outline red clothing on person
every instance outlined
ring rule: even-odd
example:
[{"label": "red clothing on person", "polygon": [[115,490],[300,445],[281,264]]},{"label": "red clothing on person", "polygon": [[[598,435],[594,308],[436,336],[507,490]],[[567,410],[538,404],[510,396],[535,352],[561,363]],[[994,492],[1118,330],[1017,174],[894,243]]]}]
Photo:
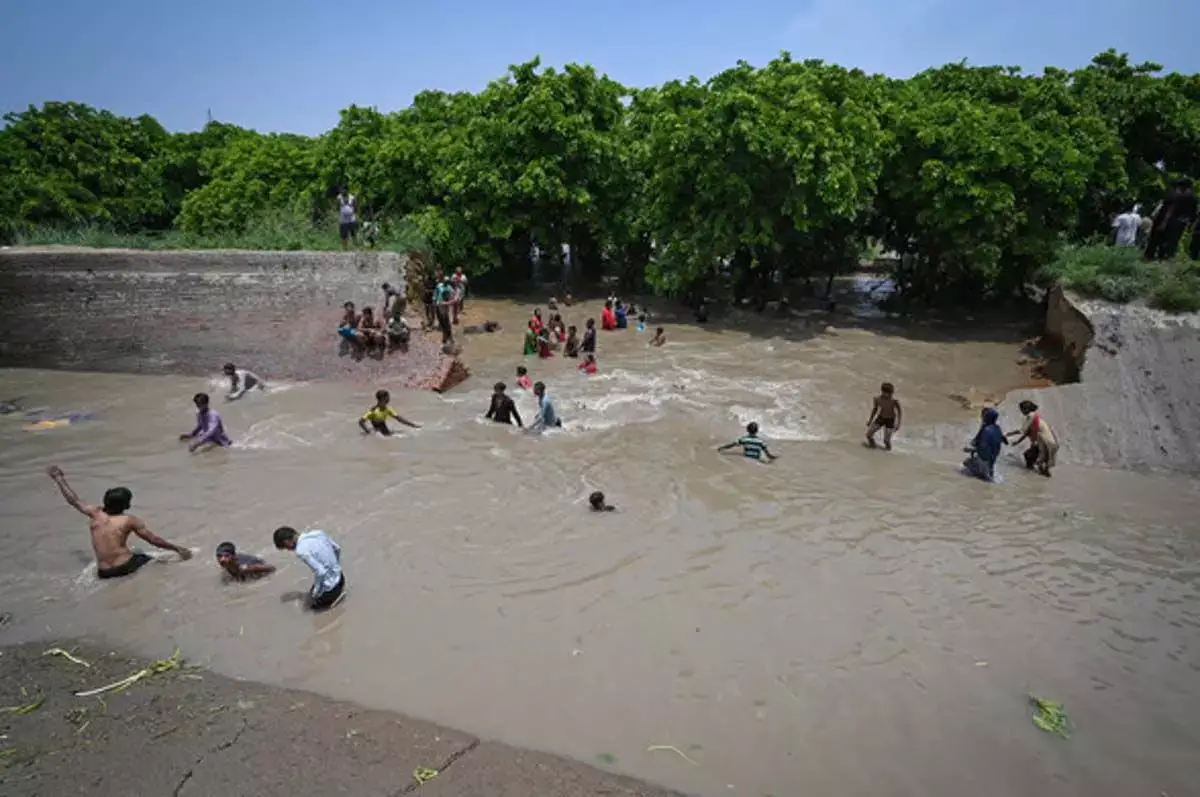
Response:
[{"label": "red clothing on person", "polygon": [[538,316],[534,316],[530,319],[535,335],[540,333],[544,326],[542,321]]},{"label": "red clothing on person", "polygon": [[603,308],[601,315],[601,325],[603,330],[610,331],[617,329],[617,323],[615,314],[613,310],[609,308]]},{"label": "red clothing on person", "polygon": [[585,361],[578,366],[579,370],[583,371],[589,375],[594,375],[597,371],[597,365],[595,362]]},{"label": "red clothing on person", "polygon": [[532,389],[532,383],[531,379],[527,376],[519,376],[516,381],[518,387],[528,390]]},{"label": "red clothing on person", "polygon": [[538,338],[539,352],[539,358],[549,358],[554,356],[554,354],[547,339],[543,338]]}]

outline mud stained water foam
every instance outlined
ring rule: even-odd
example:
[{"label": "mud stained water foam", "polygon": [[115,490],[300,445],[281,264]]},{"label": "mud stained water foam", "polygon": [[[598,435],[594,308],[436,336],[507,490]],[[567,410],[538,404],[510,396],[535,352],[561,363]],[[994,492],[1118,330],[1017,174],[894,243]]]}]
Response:
[{"label": "mud stained water foam", "polygon": [[[393,390],[396,409],[423,426],[388,439],[360,436],[355,421],[371,402],[372,385],[312,382],[217,405],[237,446],[190,457],[174,439],[193,425],[192,393],[214,386],[203,378],[11,371],[0,373],[0,398],[21,395],[28,406],[93,413],[93,420],[30,433],[19,413],[0,416],[0,485],[4,490],[3,609],[16,617],[5,638],[100,633],[154,656],[179,645],[187,656],[227,674],[313,690],[438,721],[489,737],[567,754],[701,795],[1186,794],[1193,786],[1200,690],[1197,512],[1200,492],[1194,479],[1083,467],[1065,457],[1051,481],[1027,474],[1006,454],[1006,484],[989,487],[956,471],[974,416],[950,396],[1002,391],[1020,379],[1012,336],[948,343],[848,328],[708,329],[668,324],[669,346],[655,350],[634,330],[600,334],[600,374],[586,378],[565,358],[521,360],[519,331],[528,307],[482,301],[469,306],[472,317],[500,319],[504,332],[465,340],[473,379],[448,395]],[[153,530],[200,551],[192,563],[157,562],[124,582],[99,584],[92,573],[85,520],[65,506],[42,470],[58,462],[87,501],[122,483]],[[308,585],[304,565],[272,549],[270,532],[279,524],[326,529],[341,544],[351,595],[335,613],[309,617],[279,597]],[[535,413],[533,398],[511,387],[519,363],[549,385],[565,428],[539,437],[480,421],[495,381],[504,379],[526,421]],[[896,383],[906,418],[891,455],[861,446],[870,399],[884,378]],[[212,550],[226,538],[281,567],[269,580],[223,587]],[[1025,696],[1030,692],[1063,701],[1078,730],[1069,742],[1048,736],[1031,725]],[[767,466],[713,451],[756,420],[780,460]],[[620,511],[592,516],[584,498],[601,488]],[[564,311],[568,324],[599,314],[591,305]]]}]

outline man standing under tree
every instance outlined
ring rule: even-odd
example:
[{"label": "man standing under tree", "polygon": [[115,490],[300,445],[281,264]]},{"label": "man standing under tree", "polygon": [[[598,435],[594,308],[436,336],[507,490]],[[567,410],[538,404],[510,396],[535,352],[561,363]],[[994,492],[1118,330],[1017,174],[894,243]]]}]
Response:
[{"label": "man standing under tree", "polygon": [[357,231],[356,198],[344,185],[337,195],[337,202],[339,218],[339,233],[342,249],[345,250],[352,238],[356,242]]}]

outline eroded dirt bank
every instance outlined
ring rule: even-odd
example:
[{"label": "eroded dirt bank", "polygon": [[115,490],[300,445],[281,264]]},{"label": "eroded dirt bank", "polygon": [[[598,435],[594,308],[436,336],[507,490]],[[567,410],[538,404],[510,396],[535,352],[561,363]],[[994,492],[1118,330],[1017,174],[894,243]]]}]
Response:
[{"label": "eroded dirt bank", "polygon": [[1200,315],[1172,315],[1135,305],[1119,305],[1083,299],[1055,289],[1048,299],[1047,334],[1060,340],[1077,365],[1080,382],[1009,396],[1008,404],[1029,394],[1056,428],[1063,448],[1062,459],[1073,463],[1140,470],[1160,468],[1200,473]]},{"label": "eroded dirt bank", "polygon": [[288,252],[96,250],[50,247],[0,250],[0,365],[130,373],[204,375],[216,372],[224,361],[234,361],[273,379],[368,379],[406,386],[442,388],[453,366],[432,339],[414,335],[410,350],[378,359],[349,357],[335,333],[343,301],[380,308],[383,282],[403,283],[407,258],[392,252]]},{"label": "eroded dirt bank", "polygon": [[[584,797],[670,797],[671,793],[568,760],[488,742],[443,727],[310,694],[228,679],[200,669],[183,668],[147,677],[123,691],[81,698],[73,694],[119,681],[150,663],[115,653],[99,643],[30,643],[0,649],[0,707],[34,709],[0,712],[0,792],[9,797],[59,797],[66,794],[187,796],[196,795],[324,797],[331,794],[382,797],[418,792],[424,797]],[[65,648],[86,665],[44,651]]]}]

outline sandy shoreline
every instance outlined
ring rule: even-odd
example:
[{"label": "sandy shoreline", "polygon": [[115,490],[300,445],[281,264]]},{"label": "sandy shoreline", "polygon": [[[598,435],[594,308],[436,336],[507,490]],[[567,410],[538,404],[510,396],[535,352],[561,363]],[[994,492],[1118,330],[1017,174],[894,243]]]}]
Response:
[{"label": "sandy shoreline", "polygon": [[[141,679],[126,690],[85,698],[74,694],[125,679],[151,662],[122,654],[98,640],[32,642],[0,648],[0,792],[9,797],[46,797],[85,792],[92,795],[292,795],[302,797],[336,794],[378,797],[415,793],[461,797],[534,797],[600,795],[611,797],[669,797],[677,794],[566,759],[486,741],[429,723],[293,690],[230,679],[199,668],[184,667]],[[89,666],[44,652],[55,648],[66,650]],[[421,783],[415,774],[435,770],[437,775]],[[35,706],[24,713],[12,709]]]}]

